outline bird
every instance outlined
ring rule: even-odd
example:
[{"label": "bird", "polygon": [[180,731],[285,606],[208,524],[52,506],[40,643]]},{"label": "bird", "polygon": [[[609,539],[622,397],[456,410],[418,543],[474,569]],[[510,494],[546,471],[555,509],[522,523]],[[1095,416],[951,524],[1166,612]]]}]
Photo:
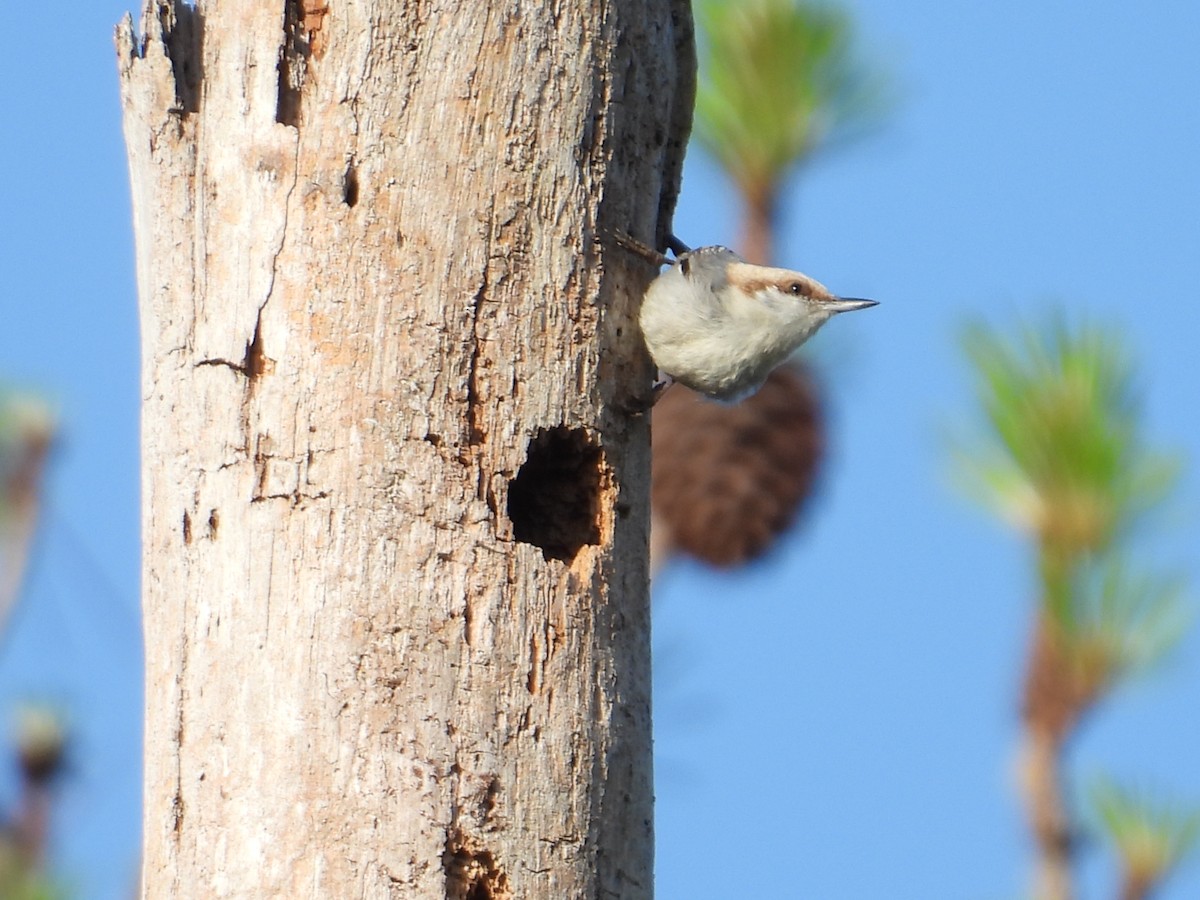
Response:
[{"label": "bird", "polygon": [[643,298],[639,319],[643,339],[656,366],[669,378],[656,387],[656,398],[672,379],[711,399],[733,403],[756,392],[770,374],[835,314],[877,306],[877,301],[836,296],[819,282],[798,271],[752,264],[727,247],[716,245],[691,250],[673,236],[667,243],[675,256],[674,260],[626,234],[617,234],[618,243],[656,265],[669,267],[652,281]]}]

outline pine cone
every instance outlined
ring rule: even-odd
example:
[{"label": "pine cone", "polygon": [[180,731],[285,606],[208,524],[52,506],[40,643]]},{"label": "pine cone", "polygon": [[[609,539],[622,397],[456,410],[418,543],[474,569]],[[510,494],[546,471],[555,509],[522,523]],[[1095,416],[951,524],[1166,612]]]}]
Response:
[{"label": "pine cone", "polygon": [[668,532],[654,536],[655,547],[670,546],[717,566],[732,566],[752,560],[768,549],[775,537],[787,528],[811,490],[824,450],[823,416],[816,388],[806,368],[778,368],[756,394],[734,406],[712,403],[679,384],[669,389],[653,411],[652,478],[652,507],[655,529]]}]

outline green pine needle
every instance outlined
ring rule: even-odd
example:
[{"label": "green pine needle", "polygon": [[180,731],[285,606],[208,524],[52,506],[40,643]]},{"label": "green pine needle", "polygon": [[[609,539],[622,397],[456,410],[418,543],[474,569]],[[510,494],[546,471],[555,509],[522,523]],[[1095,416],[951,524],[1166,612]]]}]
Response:
[{"label": "green pine needle", "polygon": [[1146,886],[1157,884],[1195,848],[1200,834],[1200,809],[1152,797],[1145,792],[1138,793],[1119,787],[1109,780],[1103,778],[1092,787],[1091,800],[1103,831],[1115,847],[1125,867],[1127,879]]},{"label": "green pine needle", "polygon": [[989,432],[981,446],[960,455],[961,468],[975,495],[1037,536],[1044,555],[1068,565],[1089,553],[1101,552],[1167,495],[1180,470],[1176,460],[1147,450],[1141,440],[1138,408],[1129,361],[1119,343],[1107,333],[1090,327],[1070,328],[1061,319],[1040,332],[1027,329],[1014,341],[978,325],[967,332],[963,345],[976,370],[978,390]]},{"label": "green pine needle", "polygon": [[1190,621],[1190,610],[1183,601],[1181,581],[1131,574],[1121,560],[1111,555],[1102,561],[1086,564],[1077,572],[1057,619],[1070,660],[1086,681],[1101,691],[1123,676],[1146,669],[1163,659],[1179,643]]},{"label": "green pine needle", "polygon": [[853,32],[850,16],[837,7],[814,0],[697,0],[695,11],[701,36],[701,60],[695,119],[696,138],[719,160],[746,196],[761,197],[773,194],[787,170],[835,134],[844,133],[872,118],[881,105],[882,93],[875,79],[856,62],[851,52]]}]

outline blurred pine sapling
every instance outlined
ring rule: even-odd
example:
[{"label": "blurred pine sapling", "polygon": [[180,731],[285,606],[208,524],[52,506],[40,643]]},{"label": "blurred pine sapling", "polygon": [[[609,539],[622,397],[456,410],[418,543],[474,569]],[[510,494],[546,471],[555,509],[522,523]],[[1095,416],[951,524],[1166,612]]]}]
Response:
[{"label": "blurred pine sapling", "polygon": [[[1077,812],[1068,806],[1063,754],[1085,714],[1124,680],[1158,663],[1179,641],[1190,619],[1179,580],[1148,570],[1136,560],[1130,537],[1150,520],[1170,494],[1181,468],[1176,458],[1149,448],[1142,434],[1141,412],[1130,358],[1114,335],[1094,327],[1070,325],[1061,317],[1040,330],[1025,328],[1013,339],[980,325],[969,330],[963,344],[973,366],[984,426],[978,440],[958,453],[959,476],[971,495],[1029,536],[1036,562],[1038,600],[1024,685],[1022,784],[1029,824],[1038,852],[1034,895],[1041,900],[1068,900],[1074,895],[1073,866],[1080,829]],[[1108,824],[1133,820],[1122,795],[1108,789],[1101,804]],[[1170,867],[1159,865],[1157,879]]]},{"label": "blurred pine sapling", "polygon": [[1104,779],[1094,784],[1091,791],[1091,800],[1102,834],[1112,845],[1122,867],[1121,900],[1144,900],[1162,883],[1175,867],[1194,851],[1200,832],[1200,810],[1169,799],[1161,799],[1145,791],[1136,792],[1119,786],[1110,780]]}]

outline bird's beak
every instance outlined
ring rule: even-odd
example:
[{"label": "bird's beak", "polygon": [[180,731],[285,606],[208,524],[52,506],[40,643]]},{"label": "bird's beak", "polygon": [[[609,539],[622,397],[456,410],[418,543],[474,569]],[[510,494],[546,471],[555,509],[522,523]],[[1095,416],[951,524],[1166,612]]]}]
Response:
[{"label": "bird's beak", "polygon": [[864,309],[878,305],[878,301],[868,299],[835,297],[825,305],[835,313]]}]

